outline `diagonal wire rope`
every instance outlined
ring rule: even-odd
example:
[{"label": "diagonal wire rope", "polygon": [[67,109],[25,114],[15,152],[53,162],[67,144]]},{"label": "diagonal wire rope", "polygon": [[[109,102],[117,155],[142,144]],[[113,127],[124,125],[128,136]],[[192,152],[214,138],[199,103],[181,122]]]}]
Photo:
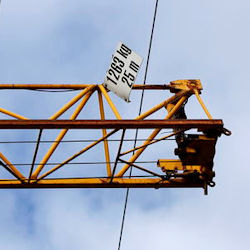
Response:
[{"label": "diagonal wire rope", "polygon": [[59,93],[70,92],[75,91],[79,91],[79,89],[73,89],[59,90],[53,90],[39,89],[27,89],[25,90],[34,91],[43,92],[47,92],[56,93],[54,92]]},{"label": "diagonal wire rope", "polygon": [[[108,163],[113,164],[116,162],[114,161],[82,161],[80,162],[71,162],[66,164],[69,165],[88,165],[86,164],[93,165],[104,164]],[[17,162],[13,163],[12,164],[12,165],[19,166],[32,166],[32,165],[36,166],[40,164],[41,163],[36,162],[28,163],[22,163]],[[148,164],[157,163],[157,161],[152,161],[146,160],[148,161],[136,161],[133,163],[138,163]],[[46,164],[47,166],[56,165],[60,164],[62,162],[50,162]],[[5,166],[12,166],[9,164],[5,164]],[[117,164],[121,164],[123,163],[118,161]],[[1,162],[0,160],[0,164],[1,166]]]},{"label": "diagonal wire rope", "polygon": [[[158,6],[158,0],[156,0],[155,5],[153,20],[150,39],[149,45],[147,58],[145,72],[144,76],[143,85],[146,85],[147,76],[149,63],[151,51],[152,44],[154,31],[156,18]],[[129,194],[130,189],[128,188],[127,188],[125,197],[125,201],[124,206],[122,219],[121,226],[120,234],[119,239],[118,250],[120,250],[123,233],[125,218],[126,216],[127,206]],[[141,114],[143,102],[144,94],[144,90],[143,88],[142,92],[139,109],[139,115]],[[136,129],[134,144],[134,149],[136,146],[138,134],[138,129]],[[129,175],[131,178],[132,174],[132,167],[131,165]]]},{"label": "diagonal wire rope", "polygon": [[[38,142],[35,140],[20,140],[18,141],[0,141],[0,144],[33,144]],[[76,140],[64,140],[60,141],[62,143],[79,143],[86,142],[84,143],[90,142],[94,142],[97,140],[91,139],[78,139]],[[40,143],[48,143],[59,142],[59,141],[57,140],[41,140]],[[108,142],[119,142],[122,140],[120,139],[107,139]],[[140,141],[144,142],[147,141],[152,141],[150,140],[145,138],[146,139],[141,138],[143,139],[137,139],[137,142]],[[122,141],[134,142],[134,139],[125,139]],[[174,140],[176,139],[167,138],[163,140]],[[153,141],[155,141],[159,139],[154,139]]]},{"label": "diagonal wire rope", "polygon": [[37,141],[34,154],[33,157],[33,158],[29,174],[29,177],[28,182],[30,182],[34,167],[36,159],[38,152],[39,147],[42,134],[43,130],[41,129],[40,128]]}]

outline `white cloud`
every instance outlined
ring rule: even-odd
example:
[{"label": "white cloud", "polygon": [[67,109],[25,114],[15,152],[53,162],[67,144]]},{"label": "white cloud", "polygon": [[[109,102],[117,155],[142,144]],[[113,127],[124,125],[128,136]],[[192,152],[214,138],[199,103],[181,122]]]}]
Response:
[{"label": "white cloud", "polygon": [[[154,83],[163,83],[180,78],[201,78],[204,86],[203,97],[211,112],[217,118],[224,118],[226,127],[233,130],[232,138],[223,136],[218,141],[215,165],[217,186],[209,191],[209,197],[202,196],[202,190],[132,190],[129,202],[122,245],[122,249],[204,249],[248,249],[249,242],[248,231],[250,223],[248,213],[250,206],[248,195],[249,188],[248,153],[248,108],[249,100],[248,96],[249,20],[249,1],[215,1],[203,2],[195,0],[189,1],[160,1],[152,52],[148,81]],[[146,58],[153,7],[153,1],[104,1],[100,2],[86,1],[16,1],[2,1],[0,31],[0,81],[4,83],[37,82],[41,83],[62,82],[100,83],[103,78],[113,50],[119,40],[126,42],[140,54]],[[56,249],[116,249],[117,247],[124,196],[124,190],[1,190],[0,195],[1,199],[0,214],[0,249]],[[23,115],[30,106],[35,110],[41,108],[36,100],[43,97],[43,109],[39,111],[43,117],[54,112],[53,103],[60,107],[64,100],[57,94],[55,99],[43,94],[37,94],[29,101],[21,99],[18,95],[12,96],[7,92],[1,92],[1,105]],[[133,117],[137,115],[136,101],[140,98],[138,93],[133,93],[133,103],[126,106],[114,98],[125,117],[129,116]],[[13,158],[27,161],[29,152],[15,150],[7,153]],[[191,116],[198,117],[201,113],[197,105],[190,101],[188,110]],[[27,110],[27,116],[39,117],[37,112]],[[144,108],[151,105],[154,100],[145,100]],[[65,147],[69,155],[76,148]],[[141,83],[143,74],[143,69],[138,79]],[[1,134],[3,139],[9,134]],[[70,93],[67,98],[74,96]],[[93,153],[92,158],[98,157]],[[28,139],[32,135],[25,135]]]}]

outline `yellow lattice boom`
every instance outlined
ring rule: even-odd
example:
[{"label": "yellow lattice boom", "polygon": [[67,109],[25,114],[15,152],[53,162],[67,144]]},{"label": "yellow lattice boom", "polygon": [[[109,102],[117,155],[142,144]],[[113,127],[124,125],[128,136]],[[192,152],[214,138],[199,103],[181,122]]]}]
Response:
[{"label": "yellow lattice boom", "polygon": [[[213,119],[201,98],[202,86],[200,80],[178,80],[165,85],[134,85],[133,90],[158,91],[170,91],[173,95],[133,119],[123,119],[103,85],[63,84],[1,84],[0,89],[16,90],[29,89],[64,89],[81,90],[78,94],[47,119],[30,119],[10,111],[4,108],[0,108],[0,112],[12,118],[0,121],[0,129],[12,129],[39,130],[40,132],[29,174],[25,174],[2,153],[0,153],[1,166],[11,174],[11,178],[5,179],[0,179],[0,188],[125,188],[129,187],[136,188],[172,188],[181,187],[204,188],[206,193],[208,185],[214,186],[213,176],[214,178],[213,160],[215,153],[215,147],[218,137],[223,133],[229,135],[229,131],[224,128],[222,120]],[[105,164],[99,168],[106,167],[106,176],[85,176],[53,178],[50,176],[62,168],[68,168],[71,162],[91,149],[94,150],[101,142],[104,146]],[[69,130],[75,129],[90,130],[98,130],[102,131],[102,136],[61,162],[54,166],[48,165],[50,159]],[[136,161],[144,152],[148,148],[160,142],[167,144],[169,138],[175,139],[178,147],[173,150],[178,159],[159,159],[156,150],[153,159],[157,163],[149,167],[139,164]],[[34,164],[40,141],[41,133],[48,129],[62,129],[38,165]],[[133,129],[146,129],[152,132],[141,145],[124,151],[122,148],[126,143],[124,136],[125,131]],[[208,119],[188,120],[184,108],[186,102],[191,96],[195,96],[205,113]],[[81,120],[77,118],[92,97],[96,92],[100,116],[90,120]],[[122,133],[119,144],[115,155],[110,151],[109,138],[120,131]],[[106,119],[105,105],[103,99],[105,99],[107,104],[113,112],[115,119]],[[76,103],[76,108],[69,119],[58,119]],[[161,119],[154,119],[150,118],[153,114],[162,109],[166,115]],[[171,133],[165,136],[157,137],[163,129],[173,129]],[[128,169],[137,169],[138,176],[128,175]],[[194,130],[198,132],[194,134],[188,134],[188,130]]]}]

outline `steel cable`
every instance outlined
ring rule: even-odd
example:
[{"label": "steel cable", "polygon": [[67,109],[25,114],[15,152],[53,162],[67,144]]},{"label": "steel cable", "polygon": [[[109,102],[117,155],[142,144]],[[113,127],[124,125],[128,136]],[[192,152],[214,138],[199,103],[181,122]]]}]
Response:
[{"label": "steel cable", "polygon": [[57,92],[55,93],[65,92],[80,91],[79,89],[73,89],[59,90],[52,90],[38,89],[25,89],[27,90],[32,91],[45,92],[49,92],[54,93]]},{"label": "steel cable", "polygon": [[[86,161],[84,162],[71,162],[66,164],[69,165],[96,165],[109,163],[114,165],[115,161],[108,161],[110,162],[104,161],[90,161],[86,162]],[[12,163],[12,165],[17,166],[30,166],[34,165],[35,166],[41,164],[37,162],[31,163],[22,163],[16,162],[18,163]],[[158,162],[156,161],[138,161],[134,163],[141,164],[152,164],[152,163],[156,164]],[[46,163],[46,166],[57,165],[62,163],[60,162],[49,162],[51,163]],[[117,164],[122,164],[122,162],[117,162]],[[5,164],[5,166],[10,166],[9,164]],[[0,164],[1,166],[1,161]]]},{"label": "steel cable", "polygon": [[[52,143],[56,142],[65,143],[80,143],[84,142],[85,143],[90,142],[94,142],[97,140],[91,139],[83,139],[81,140],[64,140],[60,141],[54,140],[44,140],[39,142],[42,143]],[[37,141],[31,140],[20,140],[18,141],[0,141],[0,144],[32,144],[37,143]],[[108,142],[120,142],[120,139],[107,139]],[[147,139],[143,139],[143,138],[141,139],[137,139],[137,143],[139,141],[145,142],[143,141],[150,141]],[[134,142],[134,139],[125,139],[122,141],[133,142]],[[167,138],[165,139],[162,140],[174,140],[176,139]],[[155,139],[151,141],[155,141],[158,139]]]},{"label": "steel cable", "polygon": [[[156,16],[157,14],[158,4],[158,0],[156,0],[155,5],[154,14],[151,32],[150,40],[149,45],[147,58],[145,71],[143,85],[147,84],[146,83],[148,70],[149,62],[151,51],[153,37],[155,25]],[[120,234],[119,239],[118,250],[120,250],[121,246],[121,242],[123,233],[125,219],[126,215],[128,199],[129,195],[129,188],[127,188],[125,197],[125,201],[124,206],[122,220]],[[143,102],[144,94],[144,90],[143,88],[142,92],[139,109],[139,116],[141,113]],[[138,134],[138,128],[136,131],[134,143],[134,147],[135,149],[136,145]],[[130,166],[130,171],[129,175],[131,178],[132,174],[132,166]]]}]

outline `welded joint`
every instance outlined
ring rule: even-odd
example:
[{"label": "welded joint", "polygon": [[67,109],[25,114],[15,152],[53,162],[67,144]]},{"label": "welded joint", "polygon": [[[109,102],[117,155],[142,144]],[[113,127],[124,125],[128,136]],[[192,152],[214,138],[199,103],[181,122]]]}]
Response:
[{"label": "welded joint", "polygon": [[200,80],[198,79],[182,79],[184,80],[179,80],[171,81],[170,84],[170,91],[176,93],[174,92],[178,92],[180,90],[184,90],[188,91],[191,90],[196,89],[200,92],[203,88]]}]

